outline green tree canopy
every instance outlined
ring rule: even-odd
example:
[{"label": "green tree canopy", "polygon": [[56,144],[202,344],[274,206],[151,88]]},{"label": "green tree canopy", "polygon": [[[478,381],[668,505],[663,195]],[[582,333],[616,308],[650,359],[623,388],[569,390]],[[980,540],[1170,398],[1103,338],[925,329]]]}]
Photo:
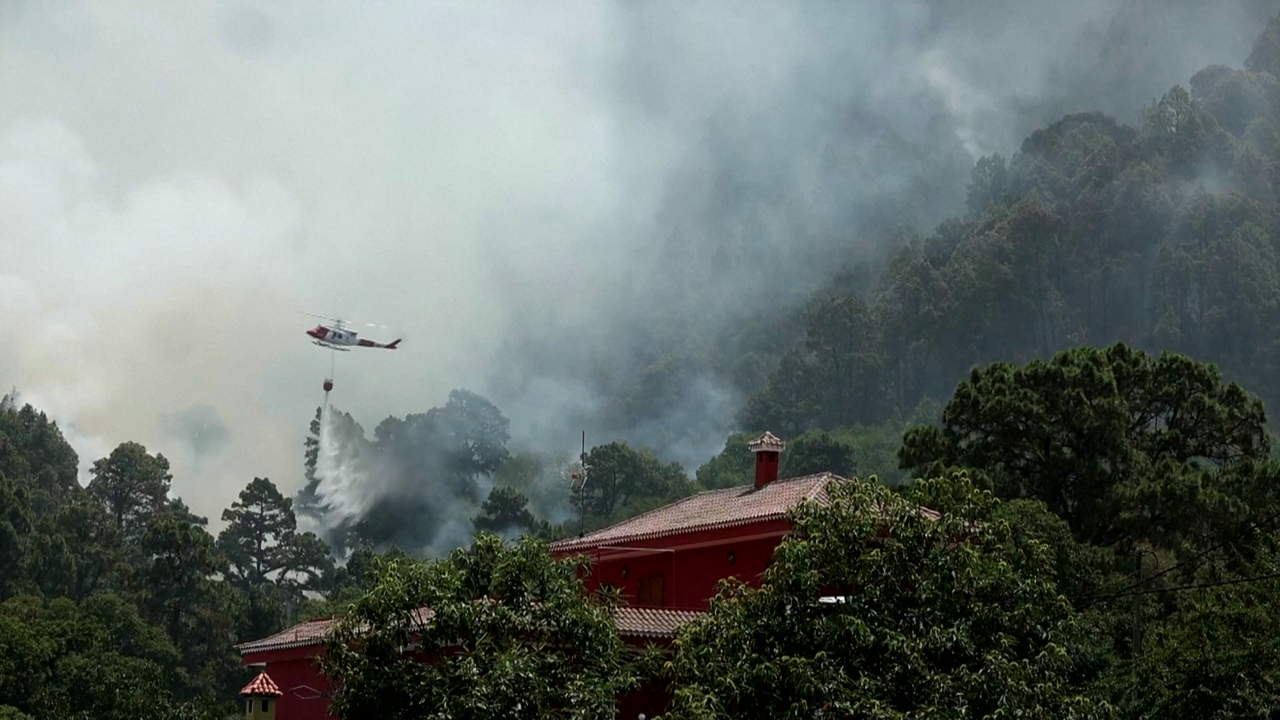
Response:
[{"label": "green tree canopy", "polygon": [[790,441],[782,454],[780,473],[781,477],[795,477],[824,472],[830,472],[845,477],[853,475],[856,467],[855,448],[850,442],[821,430],[811,430]]},{"label": "green tree canopy", "polygon": [[722,451],[697,469],[695,477],[698,485],[705,489],[714,489],[732,487],[750,483],[753,476],[754,458],[748,447],[748,443],[753,439],[760,436],[761,432],[742,432],[729,435]]},{"label": "green tree canopy", "polygon": [[505,536],[527,532],[537,526],[537,521],[527,507],[528,499],[521,493],[513,488],[503,487],[496,487],[490,493],[481,507],[481,513],[472,520],[476,530]]},{"label": "green tree canopy", "polygon": [[[673,679],[672,718],[955,717],[1013,716],[1034,718],[1101,717],[1104,710],[1069,683],[1074,658],[1067,652],[1081,631],[1073,609],[1056,587],[1050,549],[1040,541],[1015,542],[1008,523],[998,516],[999,502],[960,472],[919,482],[905,497],[877,484],[855,480],[832,489],[827,505],[807,503],[796,512],[793,533],[780,545],[759,589],[731,582],[714,598],[709,615],[681,632],[669,670]],[[943,512],[939,519],[919,511],[923,501]]]},{"label": "green tree canopy", "polygon": [[153,517],[166,507],[172,478],[167,459],[162,455],[151,456],[141,444],[126,442],[115,448],[109,456],[95,462],[91,469],[92,478],[88,486],[89,492],[103,504],[118,530],[132,541],[140,538]]},{"label": "green tree canopy", "polygon": [[[133,605],[115,594],[97,594],[78,605],[64,598],[46,604],[32,596],[19,596],[0,604],[0,706],[9,705],[11,718],[17,711],[36,720],[59,718],[118,720],[131,720],[142,715],[159,718],[179,717],[173,691],[185,685],[180,653],[165,634],[139,616]],[[220,715],[204,713],[187,716],[215,718]]]},{"label": "green tree canopy", "polygon": [[[1144,651],[1137,660],[1119,664],[1099,687],[1127,717],[1179,720],[1274,717],[1280,709],[1280,667],[1275,660],[1280,653],[1280,616],[1274,611],[1280,601],[1280,565],[1275,534],[1270,533],[1261,541],[1262,548],[1255,561],[1237,575],[1216,564],[1205,565],[1179,585],[1184,589],[1176,595],[1177,611],[1164,622],[1155,623],[1145,635]],[[1149,607],[1144,614],[1150,617],[1157,608]],[[1132,601],[1123,598],[1125,607]]]},{"label": "green tree canopy", "polygon": [[287,583],[295,576],[305,578],[304,585],[316,587],[332,562],[328,555],[328,548],[312,533],[299,533],[292,500],[283,496],[268,478],[255,478],[240,492],[238,501],[222,512],[222,519],[228,524],[218,536],[217,547],[229,562],[230,579],[244,587],[263,583],[269,579],[274,582]]},{"label": "green tree canopy", "polygon": [[653,451],[646,448],[634,448],[625,442],[616,441],[592,448],[587,455],[587,482],[583,495],[574,498],[575,504],[585,503],[588,511],[601,519],[615,519],[620,511],[633,511],[637,504],[658,502],[680,494],[691,487],[679,463],[662,463]]},{"label": "green tree canopy", "polygon": [[243,584],[261,583],[270,575],[285,568],[288,560],[287,549],[280,543],[283,538],[296,531],[297,524],[290,499],[285,498],[268,478],[254,478],[239,495],[239,499],[222,513],[222,520],[228,524],[218,536],[218,548],[230,562],[230,578]]},{"label": "green tree canopy", "polygon": [[966,467],[986,472],[999,496],[1036,498],[1065,519],[1079,538],[1103,544],[1117,538],[1123,515],[1143,512],[1138,506],[1154,484],[1170,489],[1201,468],[1264,459],[1271,449],[1261,402],[1235,383],[1224,383],[1216,367],[1170,352],[1154,357],[1119,343],[1104,349],[1082,347],[1058,353],[1050,361],[1033,361],[1023,366],[999,362],[974,369],[969,379],[960,384],[944,411],[942,427],[915,427],[906,432],[899,458],[901,466],[921,475],[935,474],[944,467]]},{"label": "green tree canopy", "polygon": [[[435,562],[379,564],[371,591],[354,603],[332,634],[322,668],[337,688],[332,710],[342,718],[381,717],[389,720],[428,717],[486,720],[490,718],[613,718],[616,695],[633,685],[633,677],[623,658],[623,646],[613,625],[612,597],[588,596],[575,561],[551,559],[544,544],[527,538],[507,547],[496,535],[480,533],[470,549],[461,549]],[[427,663],[401,651],[414,642],[436,661]]]}]

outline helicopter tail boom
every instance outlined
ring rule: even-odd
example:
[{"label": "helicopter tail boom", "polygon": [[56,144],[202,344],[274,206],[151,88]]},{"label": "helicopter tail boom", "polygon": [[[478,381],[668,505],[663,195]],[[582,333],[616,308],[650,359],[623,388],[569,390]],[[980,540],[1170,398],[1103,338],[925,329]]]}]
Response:
[{"label": "helicopter tail boom", "polygon": [[365,339],[360,339],[357,344],[362,347],[389,349],[393,350],[396,349],[401,340],[400,338],[388,344],[383,344]]}]

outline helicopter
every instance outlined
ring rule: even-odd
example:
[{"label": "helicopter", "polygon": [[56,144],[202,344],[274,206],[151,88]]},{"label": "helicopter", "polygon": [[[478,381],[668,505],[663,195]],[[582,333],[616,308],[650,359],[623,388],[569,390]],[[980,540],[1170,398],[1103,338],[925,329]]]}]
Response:
[{"label": "helicopter", "polygon": [[393,350],[397,349],[401,339],[385,344],[366,339],[358,338],[358,333],[350,329],[351,325],[370,327],[387,327],[380,325],[365,323],[360,323],[306,313],[301,313],[328,321],[306,331],[307,335],[313,338],[313,344],[333,350],[347,352],[353,347],[375,348]]}]

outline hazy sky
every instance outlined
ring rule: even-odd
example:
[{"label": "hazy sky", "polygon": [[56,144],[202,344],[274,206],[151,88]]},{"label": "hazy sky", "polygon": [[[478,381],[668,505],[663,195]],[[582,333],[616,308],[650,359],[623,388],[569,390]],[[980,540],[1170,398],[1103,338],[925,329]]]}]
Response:
[{"label": "hazy sky", "polygon": [[[571,448],[581,427],[556,427],[562,410],[592,404],[565,357],[618,348],[640,298],[680,315],[697,312],[668,273],[672,234],[696,251],[729,229],[745,227],[804,258],[849,241],[849,229],[891,200],[923,224],[957,211],[966,170],[981,153],[1014,151],[1026,132],[1066,111],[1098,108],[1127,114],[1212,61],[1239,66],[1260,26],[1256,1],[1154,4],[1121,0],[938,2],[385,2],[0,2],[0,269],[0,379],[60,422],[86,466],[123,440],[136,440],[172,458],[176,492],[212,521],[254,475],[269,476],[290,493],[301,484],[302,441],[330,366],[329,353],[307,343],[305,311],[387,324],[370,337],[405,340],[399,351],[340,354],[333,401],[366,424],[443,404],[451,387],[497,392],[519,441],[557,436]],[[690,426],[689,462],[723,440],[733,402],[706,377],[671,417]],[[809,265],[801,263],[763,281],[758,273],[729,273],[701,290],[744,312],[769,283],[801,282]],[[1134,34],[1117,61],[1113,19],[1124,6]],[[1112,57],[1098,61],[1111,27]]]}]

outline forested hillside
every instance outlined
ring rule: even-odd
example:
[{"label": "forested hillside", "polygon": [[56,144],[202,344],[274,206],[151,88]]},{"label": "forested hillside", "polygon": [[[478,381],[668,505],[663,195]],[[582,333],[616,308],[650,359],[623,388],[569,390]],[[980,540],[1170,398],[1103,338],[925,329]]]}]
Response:
[{"label": "forested hillside", "polygon": [[[1209,66],[1155,100],[1134,127],[1093,111],[1072,114],[1028,136],[1017,153],[978,160],[967,188],[968,212],[924,234],[902,233],[831,272],[804,308],[761,317],[711,356],[751,394],[721,454],[697,469],[664,460],[663,449],[600,438],[586,452],[591,481],[583,494],[571,494],[573,458],[507,449],[509,419],[475,392],[456,390],[444,406],[378,423],[371,438],[353,417],[334,409],[325,449],[319,412],[298,458],[302,490],[291,499],[267,478],[246,478],[216,534],[172,492],[168,461],[133,442],[93,460],[89,485],[77,482],[78,457],[46,415],[8,395],[0,406],[0,718],[135,718],[144,706],[150,717],[225,717],[245,674],[232,647],[308,616],[341,610],[366,587],[378,555],[438,554],[467,542],[474,529],[551,539],[606,524],[697,491],[749,482],[748,437],[766,429],[788,440],[783,475],[824,471],[880,480],[919,499],[999,525],[982,547],[1022,568],[991,584],[1056,606],[1044,624],[1028,623],[1022,643],[1052,642],[1071,660],[1044,672],[1055,684],[1027,697],[1107,707],[1126,717],[1268,717],[1280,704],[1276,519],[1280,517],[1280,475],[1267,416],[1280,406],[1280,17],[1268,24],[1241,68]],[[791,601],[777,592],[724,604],[712,625],[727,631],[690,636],[690,654],[668,668],[688,699],[714,696],[726,707],[754,702],[736,655],[751,647],[762,665],[774,661],[767,613]],[[636,403],[668,400],[681,365],[667,357],[640,374]],[[943,618],[962,617],[959,601],[926,582],[914,598]],[[378,484],[326,487],[320,476],[327,461]],[[1009,566],[977,561],[940,568],[973,577]],[[925,532],[903,557],[934,557],[935,540]],[[827,651],[861,663],[877,655],[834,643]],[[857,497],[900,497],[882,487],[852,491]],[[860,607],[884,610],[893,603],[868,594]],[[974,580],[970,600],[982,603],[986,586]],[[809,520],[836,538],[831,518]],[[896,681],[892,667],[876,683]]]},{"label": "forested hillside", "polygon": [[1277,25],[1271,24],[1241,69],[1209,66],[1150,105],[1140,126],[1130,127],[1098,113],[1075,113],[1031,135],[1011,158],[995,155],[978,161],[967,189],[969,214],[946,221],[927,236],[906,237],[873,287],[844,279],[866,277],[876,268],[847,267],[800,315],[804,335],[787,348],[766,389],[751,400],[742,421],[747,428],[769,427],[791,435],[815,427],[830,428],[872,422],[909,411],[926,398],[946,398],[974,364],[999,360],[1021,363],[1072,346],[1126,342],[1145,349],[1177,351],[1214,363],[1275,406],[1280,397],[1276,379],[1278,273],[1275,224],[1280,147],[1276,113],[1280,97]]}]

